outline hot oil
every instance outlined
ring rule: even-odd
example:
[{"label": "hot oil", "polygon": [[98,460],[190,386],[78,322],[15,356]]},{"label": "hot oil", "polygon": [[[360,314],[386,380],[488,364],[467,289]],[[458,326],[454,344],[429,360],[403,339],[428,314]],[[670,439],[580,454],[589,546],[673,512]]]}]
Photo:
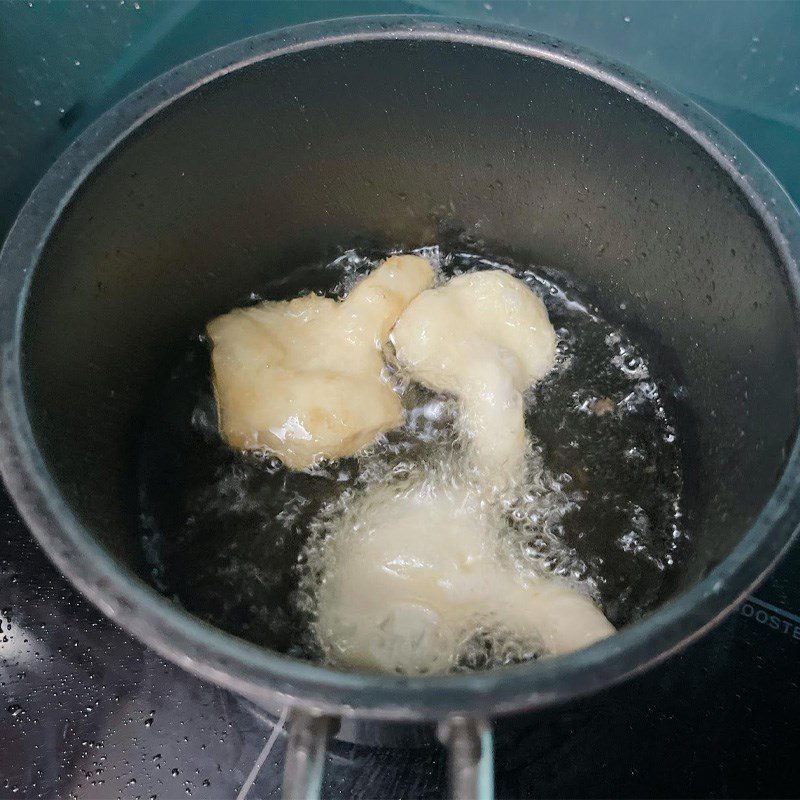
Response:
[{"label": "hot oil", "polygon": [[[462,444],[455,433],[456,402],[394,376],[406,410],[406,422],[357,456],[299,473],[286,470],[277,459],[232,451],[218,438],[207,341],[197,335],[154,404],[141,450],[140,515],[143,547],[155,584],[194,613],[231,632],[272,649],[315,660],[321,657],[313,633],[315,586],[326,565],[326,535],[366,489],[457,462]],[[560,341],[556,369],[526,394],[526,424],[532,441],[524,486],[503,498],[503,554],[518,570],[557,574],[596,599],[616,627],[635,620],[652,608],[685,548],[680,509],[681,480],[679,444],[663,386],[667,376],[654,376],[648,359],[622,331],[612,327],[560,280],[555,282],[541,270],[517,270],[468,253],[444,256],[434,248],[420,251],[438,265],[443,277],[475,269],[506,269],[542,296]],[[350,252],[328,265],[313,268],[289,282],[267,286],[249,299],[285,299],[312,288],[339,297],[379,262]],[[537,656],[536,642],[515,641],[477,623],[461,651],[458,669],[481,669]]]}]

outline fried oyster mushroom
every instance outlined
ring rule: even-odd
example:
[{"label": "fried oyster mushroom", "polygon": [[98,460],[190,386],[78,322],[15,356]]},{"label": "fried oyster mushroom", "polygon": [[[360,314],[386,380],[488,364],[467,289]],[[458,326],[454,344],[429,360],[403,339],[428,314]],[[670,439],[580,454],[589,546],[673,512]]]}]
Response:
[{"label": "fried oyster mushroom", "polygon": [[236,309],[216,318],[206,325],[212,348],[213,385],[217,402],[220,432],[229,445],[238,449],[271,452],[292,470],[306,469],[322,458],[335,459],[353,455],[379,435],[402,424],[403,414],[399,397],[385,377],[382,349],[394,324],[411,300],[434,283],[434,271],[426,259],[412,255],[391,256],[355,286],[343,301],[312,295],[285,301],[269,301],[247,308]]},{"label": "fried oyster mushroom", "polygon": [[556,352],[556,336],[543,303],[522,281],[497,269],[458,275],[442,286],[425,291],[413,300],[397,322],[391,336],[398,362],[411,378],[433,390],[457,396],[461,407],[460,423],[468,441],[472,462],[491,483],[502,488],[522,476],[527,443],[522,394],[529,386],[546,375],[553,366]]}]

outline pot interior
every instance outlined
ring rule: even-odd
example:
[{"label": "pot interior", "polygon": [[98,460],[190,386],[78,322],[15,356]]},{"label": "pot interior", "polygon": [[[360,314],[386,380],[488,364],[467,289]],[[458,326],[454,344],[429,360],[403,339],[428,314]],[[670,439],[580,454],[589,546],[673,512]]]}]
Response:
[{"label": "pot interior", "polygon": [[186,336],[266,282],[285,276],[349,247],[412,248],[430,244],[479,250],[522,264],[544,265],[567,275],[612,321],[622,323],[681,388],[674,405],[683,451],[684,505],[692,547],[656,598],[660,603],[698,581],[737,544],[775,487],[795,428],[797,400],[795,317],[782,264],[762,223],[731,178],[699,145],[663,117],[610,86],[558,63],[489,47],[430,40],[336,43],[255,63],[215,79],[165,107],[116,148],[85,181],[58,220],[31,282],[24,318],[23,360],[27,406],[38,446],[62,495],[94,536],[132,573],[150,579],[139,536],[138,459],[142,425],[155,391],[185,351]]}]

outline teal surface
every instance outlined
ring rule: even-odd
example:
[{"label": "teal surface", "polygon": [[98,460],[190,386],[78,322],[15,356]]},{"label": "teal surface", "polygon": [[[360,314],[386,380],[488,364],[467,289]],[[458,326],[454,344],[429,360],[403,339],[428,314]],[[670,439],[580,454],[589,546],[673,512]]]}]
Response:
[{"label": "teal surface", "polygon": [[37,179],[71,139],[109,105],[159,73],[198,54],[241,37],[307,21],[372,13],[415,13],[477,19],[535,30],[583,45],[689,94],[723,121],[756,151],[797,201],[800,197],[800,2],[528,2],[513,0],[438,0],[363,2],[356,0],[270,0],[111,0],[107,2],[26,2],[0,2],[0,238]]}]

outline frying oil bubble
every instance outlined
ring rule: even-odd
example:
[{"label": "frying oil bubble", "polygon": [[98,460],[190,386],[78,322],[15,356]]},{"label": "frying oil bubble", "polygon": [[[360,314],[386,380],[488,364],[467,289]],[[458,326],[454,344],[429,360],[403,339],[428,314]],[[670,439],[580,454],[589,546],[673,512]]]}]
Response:
[{"label": "frying oil bubble", "polygon": [[[405,426],[386,434],[353,458],[318,465],[305,472],[290,472],[275,459],[234,452],[219,439],[209,378],[208,343],[196,336],[153,400],[140,450],[140,527],[145,561],[157,588],[209,622],[264,646],[305,659],[324,659],[315,634],[316,598],[328,556],[327,537],[368,488],[401,481],[460,460],[464,447],[456,432],[457,402],[404,380],[390,361],[387,369],[406,410]],[[542,269],[521,269],[474,254],[442,253],[435,247],[420,251],[436,267],[438,283],[453,275],[480,269],[502,269],[519,278],[542,297],[558,337],[556,367],[525,395],[525,421],[530,443],[524,489],[502,499],[502,558],[523,574],[556,574],[595,600],[616,627],[638,619],[671,594],[671,579],[688,550],[681,505],[680,441],[672,406],[674,393],[666,390],[670,376],[654,373],[651,356],[622,330],[609,325],[562,277]],[[331,263],[316,265],[256,288],[249,300],[286,299],[311,291],[341,297],[385,256],[348,251]],[[479,619],[460,644],[455,670],[484,669],[537,657],[542,644]]]}]

